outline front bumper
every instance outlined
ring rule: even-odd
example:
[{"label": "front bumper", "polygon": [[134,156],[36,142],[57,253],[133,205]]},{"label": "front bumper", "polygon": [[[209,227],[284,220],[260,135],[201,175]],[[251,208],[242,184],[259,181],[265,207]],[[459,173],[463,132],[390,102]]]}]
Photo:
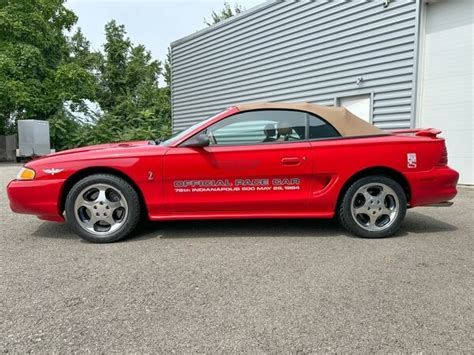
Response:
[{"label": "front bumper", "polygon": [[7,186],[7,192],[10,203],[10,208],[17,213],[37,215],[41,219],[53,221],[64,221],[60,208],[60,198],[64,180],[38,180],[24,181],[12,180]]},{"label": "front bumper", "polygon": [[446,166],[440,166],[427,171],[408,173],[406,175],[410,185],[411,193],[410,207],[439,204],[451,200],[456,196],[457,192],[456,186],[459,178],[459,173],[456,171]]}]

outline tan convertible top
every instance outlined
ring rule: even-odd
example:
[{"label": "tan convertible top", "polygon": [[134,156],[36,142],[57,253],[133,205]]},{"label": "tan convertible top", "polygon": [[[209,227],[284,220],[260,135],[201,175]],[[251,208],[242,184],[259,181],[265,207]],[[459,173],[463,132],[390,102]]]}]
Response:
[{"label": "tan convertible top", "polygon": [[356,116],[345,108],[341,107],[336,107],[322,106],[310,103],[288,103],[266,102],[262,102],[258,103],[248,103],[237,105],[238,109],[241,111],[247,111],[259,109],[285,109],[305,111],[319,116],[327,121],[343,136],[356,136],[371,135],[386,134],[382,130]]}]

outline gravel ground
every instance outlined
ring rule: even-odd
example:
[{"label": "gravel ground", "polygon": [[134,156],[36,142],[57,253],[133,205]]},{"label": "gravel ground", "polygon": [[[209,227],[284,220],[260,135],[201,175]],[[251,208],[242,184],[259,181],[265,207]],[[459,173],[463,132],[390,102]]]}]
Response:
[{"label": "gravel ground", "polygon": [[20,167],[6,164],[0,166],[1,266],[1,333],[0,352],[121,352],[269,352],[415,352],[474,351],[473,328],[473,207],[474,189],[462,188],[452,208],[419,208],[408,212],[403,228],[397,237],[379,240],[367,240],[351,237],[333,221],[287,220],[218,221],[158,223],[142,227],[137,237],[116,244],[98,245],[81,242],[65,225],[41,221],[31,216],[17,215],[10,212],[4,186]]}]

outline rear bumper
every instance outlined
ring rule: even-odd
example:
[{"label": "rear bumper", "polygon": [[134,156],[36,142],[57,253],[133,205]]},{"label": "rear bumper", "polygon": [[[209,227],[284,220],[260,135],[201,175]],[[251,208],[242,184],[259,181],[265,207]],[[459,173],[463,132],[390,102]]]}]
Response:
[{"label": "rear bumper", "polygon": [[37,215],[41,219],[53,221],[64,221],[60,208],[60,196],[64,180],[43,180],[22,181],[12,180],[7,187],[7,192],[10,203],[10,208],[17,213]]},{"label": "rear bumper", "polygon": [[450,200],[456,196],[457,192],[456,186],[459,178],[459,173],[445,165],[444,167],[436,167],[428,171],[408,173],[406,175],[410,185],[411,194],[410,207],[438,204]]}]

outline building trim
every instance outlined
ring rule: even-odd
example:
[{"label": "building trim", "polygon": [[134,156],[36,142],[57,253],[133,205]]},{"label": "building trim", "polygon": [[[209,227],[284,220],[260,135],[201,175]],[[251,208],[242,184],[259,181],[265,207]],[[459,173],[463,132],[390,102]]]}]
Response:
[{"label": "building trim", "polygon": [[271,6],[276,2],[283,2],[283,0],[278,0],[276,1],[272,0],[268,0],[264,3],[251,8],[224,20],[223,20],[216,24],[207,27],[194,33],[171,42],[170,46],[173,47],[184,43],[196,38],[200,37],[206,33],[214,31],[218,28],[229,24],[233,22],[241,20],[241,19],[251,15],[254,13]]},{"label": "building trim", "polygon": [[418,90],[420,85],[419,84],[419,71],[421,61],[420,60],[421,47],[423,43],[421,35],[421,20],[422,16],[421,9],[423,5],[422,0],[416,0],[416,10],[415,31],[414,52],[413,75],[413,84],[411,105],[411,109],[410,128],[415,128],[420,119],[417,116],[417,111],[418,104],[420,104],[418,96],[423,90]]}]

